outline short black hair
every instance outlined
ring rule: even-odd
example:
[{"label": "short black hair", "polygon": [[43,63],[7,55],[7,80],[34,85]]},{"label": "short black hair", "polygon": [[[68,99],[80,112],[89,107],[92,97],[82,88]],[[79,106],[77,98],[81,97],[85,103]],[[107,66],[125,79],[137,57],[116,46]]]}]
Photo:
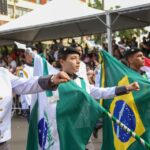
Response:
[{"label": "short black hair", "polygon": [[124,51],[123,55],[126,59],[127,58],[132,55],[138,52],[143,51],[141,49],[136,47],[134,48],[127,47]]},{"label": "short black hair", "polygon": [[64,47],[60,49],[58,53],[58,60],[62,59],[65,60],[66,60],[67,56],[70,54],[78,54],[80,57],[80,54],[75,48],[71,47]]}]

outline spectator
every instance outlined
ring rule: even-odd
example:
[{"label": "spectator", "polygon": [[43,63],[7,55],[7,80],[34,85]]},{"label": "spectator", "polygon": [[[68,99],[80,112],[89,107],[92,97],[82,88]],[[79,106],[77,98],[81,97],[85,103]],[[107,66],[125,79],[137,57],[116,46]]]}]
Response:
[{"label": "spectator", "polygon": [[8,62],[8,66],[10,67],[8,67],[10,72],[13,73],[15,73],[17,65],[16,61],[12,59],[14,58],[11,57],[11,55],[7,55]]},{"label": "spectator", "polygon": [[89,70],[87,73],[88,80],[91,85],[95,85],[95,74],[93,70]]},{"label": "spectator", "polygon": [[89,52],[89,48],[87,44],[87,42],[84,49],[85,54],[86,56]]},{"label": "spectator", "polygon": [[141,47],[143,54],[144,52],[144,55],[148,57],[148,56],[150,53],[150,46],[149,48],[148,44],[146,40],[146,37],[143,37],[143,40],[140,44],[140,49]]},{"label": "spectator", "polygon": [[132,48],[138,47],[138,42],[136,41],[136,37],[133,37],[131,41],[130,46]]}]

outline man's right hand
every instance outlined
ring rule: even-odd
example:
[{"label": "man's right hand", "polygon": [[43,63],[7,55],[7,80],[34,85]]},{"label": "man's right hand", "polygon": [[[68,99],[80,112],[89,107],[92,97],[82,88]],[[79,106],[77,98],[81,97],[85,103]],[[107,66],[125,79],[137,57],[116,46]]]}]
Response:
[{"label": "man's right hand", "polygon": [[126,85],[126,89],[130,92],[131,91],[139,91],[140,89],[138,82],[134,82],[132,83],[127,86]]},{"label": "man's right hand", "polygon": [[66,82],[70,80],[70,78],[67,73],[66,73],[63,71],[62,71],[57,74],[53,76],[53,82],[56,86],[57,85],[61,83]]}]

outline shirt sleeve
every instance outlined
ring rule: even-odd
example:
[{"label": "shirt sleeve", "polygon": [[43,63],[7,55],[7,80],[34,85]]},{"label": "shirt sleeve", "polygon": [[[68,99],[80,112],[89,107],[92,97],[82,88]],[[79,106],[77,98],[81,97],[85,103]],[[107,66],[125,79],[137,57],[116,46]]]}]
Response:
[{"label": "shirt sleeve", "polygon": [[93,98],[98,99],[102,99],[100,98],[107,99],[112,98],[116,96],[115,91],[116,87],[102,88],[91,86],[90,89],[90,94]]},{"label": "shirt sleeve", "polygon": [[28,79],[24,78],[20,78],[12,74],[8,71],[9,73],[9,77],[10,79],[13,92],[14,92],[19,95],[27,94],[31,94],[39,92],[42,92],[43,90],[39,84],[38,82],[39,78],[40,77],[32,77]]},{"label": "shirt sleeve", "polygon": [[123,86],[111,87],[103,88],[95,87],[90,85],[90,94],[93,98],[98,99],[102,99],[100,98],[105,99],[109,99],[114,97],[117,96],[127,94],[130,92],[125,88],[127,87]]}]

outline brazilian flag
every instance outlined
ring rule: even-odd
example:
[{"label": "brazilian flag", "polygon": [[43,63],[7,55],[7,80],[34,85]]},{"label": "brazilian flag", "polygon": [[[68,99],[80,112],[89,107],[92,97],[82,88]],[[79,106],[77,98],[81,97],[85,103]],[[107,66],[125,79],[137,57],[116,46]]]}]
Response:
[{"label": "brazilian flag", "polygon": [[[118,96],[113,99],[105,100],[102,101],[102,105],[114,116],[121,122],[140,136],[146,141],[150,144],[150,82],[144,78],[138,73],[126,66],[110,55],[106,52],[105,51],[101,51],[99,55],[100,56],[101,64],[101,86],[105,87],[120,86],[127,85],[135,81],[139,83],[140,87],[140,91],[136,92],[138,91],[131,92],[122,96]],[[146,148],[140,143],[135,140],[130,134],[126,132],[115,123],[111,122],[113,121],[105,115],[103,118],[103,141],[102,150],[146,150]]]}]

